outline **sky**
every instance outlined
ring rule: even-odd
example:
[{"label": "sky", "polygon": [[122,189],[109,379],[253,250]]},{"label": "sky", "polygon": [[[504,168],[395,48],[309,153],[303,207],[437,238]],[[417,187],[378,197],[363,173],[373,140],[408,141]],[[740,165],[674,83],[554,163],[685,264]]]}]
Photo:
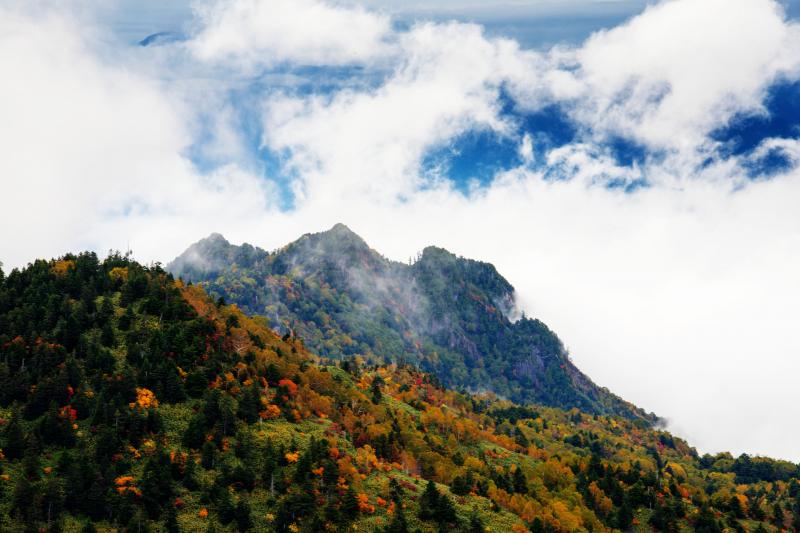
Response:
[{"label": "sky", "polygon": [[269,249],[343,221],[387,257],[405,261],[429,244],[492,263],[516,287],[519,306],[557,331],[578,367],[599,384],[669,421],[669,428],[703,452],[749,452],[800,461],[800,390],[795,383],[800,372],[800,209],[800,9],[796,3],[767,0],[675,0],[661,1],[521,0],[497,3],[476,0],[400,1],[253,0],[0,2],[0,229],[0,258],[6,270],[75,250],[132,250],[137,260],[167,262],[212,231]]}]

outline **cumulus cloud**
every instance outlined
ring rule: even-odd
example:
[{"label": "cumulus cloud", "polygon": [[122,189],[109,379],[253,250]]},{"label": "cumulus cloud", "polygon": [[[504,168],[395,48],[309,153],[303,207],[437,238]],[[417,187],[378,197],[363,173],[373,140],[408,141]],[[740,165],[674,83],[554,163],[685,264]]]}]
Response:
[{"label": "cumulus cloud", "polygon": [[323,204],[356,194],[373,196],[375,200],[392,200],[415,191],[423,185],[417,171],[420,160],[427,148],[448,141],[462,132],[477,128],[486,128],[502,134],[509,132],[510,126],[498,114],[497,96],[500,82],[512,72],[527,73],[526,58],[512,41],[488,41],[478,26],[457,24],[438,25],[426,23],[415,27],[400,38],[403,61],[396,66],[394,74],[375,91],[346,91],[330,96],[287,96],[268,100],[265,104],[264,144],[274,149],[291,151],[291,163],[301,176],[296,192],[304,201]]},{"label": "cumulus cloud", "polygon": [[781,6],[769,0],[744,0],[733,2],[714,0],[699,2],[677,0],[652,6],[622,26],[595,34],[568,58],[577,66],[574,83],[578,88],[555,88],[553,93],[581,99],[590,105],[576,106],[576,117],[600,133],[629,136],[656,148],[690,151],[703,146],[710,131],[728,121],[736,113],[760,110],[765,90],[778,76],[794,74],[800,61],[795,51],[800,44],[797,25],[785,23]]},{"label": "cumulus cloud", "polygon": [[[168,261],[195,240],[217,230],[233,241],[276,248],[299,234],[344,222],[389,256],[403,261],[431,243],[492,263],[518,288],[523,306],[558,331],[579,367],[604,386],[673,421],[674,428],[706,452],[727,449],[799,459],[793,446],[800,434],[792,424],[800,398],[790,380],[797,374],[799,346],[793,331],[800,300],[800,223],[795,204],[800,192],[797,140],[766,137],[749,155],[720,156],[709,133],[737,114],[765,113],[764,96],[776,78],[797,79],[797,27],[769,0],[675,0],[657,4],[623,25],[594,35],[581,46],[527,51],[512,40],[492,37],[476,24],[422,22],[397,30],[387,16],[355,7],[310,0],[260,2],[233,0],[201,6],[194,30],[184,42],[109,54],[72,15],[3,9],[0,13],[0,69],[7,75],[0,89],[3,202],[0,223],[7,230],[0,245],[1,258],[12,265],[74,249],[125,247],[129,239],[139,259]],[[512,144],[519,157],[511,168],[499,169],[489,184],[460,193],[444,171],[424,168],[425,155],[477,130]],[[370,81],[317,89],[286,78],[281,68],[311,65],[323,69],[357,65],[347,76],[380,75]],[[525,116],[555,105],[575,129],[575,137],[559,147],[536,142],[540,133],[525,126]],[[281,211],[274,168],[259,164],[264,152],[281,153],[282,175],[295,195],[294,209]],[[769,179],[748,181],[748,164],[778,152],[789,163]],[[623,165],[607,144],[617,136],[644,147],[644,159]],[[624,185],[649,184],[627,195]]]},{"label": "cumulus cloud", "polygon": [[231,62],[238,67],[251,70],[288,62],[316,65],[335,65],[370,62],[390,52],[388,40],[391,36],[389,19],[359,7],[334,6],[315,0],[273,0],[266,2],[255,0],[233,0],[201,5],[198,10],[200,28],[191,41],[189,47],[200,59],[221,63]]},{"label": "cumulus cloud", "polygon": [[[233,166],[220,168],[207,175],[200,174],[182,153],[192,140],[181,101],[170,98],[157,81],[105,60],[89,44],[94,42],[80,20],[64,13],[3,9],[0,13],[0,68],[5,74],[0,90],[0,114],[3,118],[0,140],[5,155],[0,161],[3,190],[3,207],[0,211],[0,224],[4,228],[2,260],[14,266],[43,255],[54,255],[85,246],[105,251],[112,247],[123,249],[130,243],[149,257],[157,257],[168,246],[182,246],[180,234],[198,224],[210,230],[226,219],[242,219],[244,211],[267,212],[271,188],[263,181]],[[175,226],[178,235],[163,230]]]}]

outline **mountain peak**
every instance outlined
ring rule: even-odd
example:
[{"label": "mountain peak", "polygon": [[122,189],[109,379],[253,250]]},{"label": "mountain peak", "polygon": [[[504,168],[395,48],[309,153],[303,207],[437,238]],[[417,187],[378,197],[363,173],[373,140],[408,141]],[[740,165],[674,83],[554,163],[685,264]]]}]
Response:
[{"label": "mountain peak", "polygon": [[234,264],[242,266],[250,266],[257,260],[267,255],[265,251],[245,243],[240,246],[233,245],[221,234],[215,232],[193,244],[185,251],[171,262],[167,267],[173,274],[189,279],[195,279],[221,271]]},{"label": "mountain peak", "polygon": [[380,269],[384,267],[387,262],[379,253],[371,249],[365,241],[344,224],[338,223],[328,230],[316,233],[308,233],[278,251],[274,259],[273,264],[277,272],[284,273],[297,269],[307,275],[313,272],[330,270],[332,266],[342,272],[355,268]]},{"label": "mountain peak", "polygon": [[319,238],[323,238],[338,243],[342,243],[355,244],[361,247],[369,248],[365,240],[343,223],[337,223],[328,230],[312,235]]},{"label": "mountain peak", "polygon": [[213,232],[208,236],[195,243],[195,245],[220,245],[218,244],[226,245],[230,245],[229,241],[221,234],[216,232]]},{"label": "mountain peak", "polygon": [[342,223],[336,223],[333,227],[324,233],[346,234],[357,235],[349,227]]}]

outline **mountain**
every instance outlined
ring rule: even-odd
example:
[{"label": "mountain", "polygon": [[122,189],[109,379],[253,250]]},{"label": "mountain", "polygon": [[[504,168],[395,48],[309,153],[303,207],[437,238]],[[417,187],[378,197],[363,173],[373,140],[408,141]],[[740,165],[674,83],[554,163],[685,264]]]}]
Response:
[{"label": "mountain", "polygon": [[489,394],[466,394],[445,388],[436,377],[406,365],[370,365],[355,358],[334,363],[309,351],[299,337],[277,335],[262,319],[245,315],[237,306],[211,299],[199,285],[187,286],[157,266],[145,267],[117,254],[100,261],[93,253],[85,253],[32,264],[0,278],[0,531],[91,532],[323,532],[478,532],[745,531],[797,531],[800,526],[800,468],[793,463],[726,453],[700,456],[684,441],[630,419],[541,406],[517,405]]},{"label": "mountain", "polygon": [[516,309],[514,288],[491,264],[458,257],[443,249],[428,246],[411,265],[385,259],[348,228],[339,223],[327,232],[306,235],[271,254],[247,244],[234,246],[217,233],[191,246],[167,267],[175,275],[204,287],[211,295],[236,304],[247,313],[266,316],[277,331],[294,331],[314,353],[337,359],[359,356],[368,361],[409,363],[437,376],[446,386],[475,391],[488,390],[517,402],[532,402],[602,414],[618,414],[652,423],[656,418],[598,386],[576,368],[558,337],[543,322],[520,315]]}]

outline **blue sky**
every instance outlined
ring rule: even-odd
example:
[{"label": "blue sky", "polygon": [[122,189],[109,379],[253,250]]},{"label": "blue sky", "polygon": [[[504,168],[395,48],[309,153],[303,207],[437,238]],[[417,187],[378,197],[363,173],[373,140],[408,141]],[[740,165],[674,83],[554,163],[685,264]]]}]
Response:
[{"label": "blue sky", "polygon": [[[614,26],[642,10],[646,4],[644,0],[592,1],[580,0],[563,2],[543,2],[539,1],[508,3],[500,2],[494,3],[433,1],[421,3],[407,2],[365,2],[369,6],[394,13],[399,24],[406,24],[421,19],[445,20],[452,19],[479,23],[485,26],[490,33],[510,37],[529,47],[545,46],[563,42],[578,43],[598,29]],[[192,20],[192,2],[188,0],[159,1],[153,0],[134,1],[126,0],[112,4],[105,15],[114,33],[127,42],[138,42],[147,36],[160,32],[184,33]],[[786,5],[798,3],[793,0]]]},{"label": "blue sky", "polygon": [[[435,0],[421,3],[398,1],[365,2],[370,6],[396,13],[399,21],[405,23],[422,18],[440,20],[453,18],[483,24],[490,33],[514,38],[527,47],[542,47],[564,42],[579,43],[596,30],[616,26],[628,18],[641,12],[648,2],[644,0],[597,0],[505,2],[473,2]],[[191,0],[124,0],[113,3],[104,16],[115,34],[125,41],[133,43],[159,32],[183,33],[192,22]],[[800,0],[786,0],[781,2],[790,17],[794,18],[800,15]]]},{"label": "blue sky", "polygon": [[[523,48],[547,50],[554,46],[577,46],[595,32],[612,28],[641,13],[651,2],[640,0],[594,1],[580,0],[557,2],[534,0],[511,3],[491,3],[440,0],[436,2],[362,2],[370,8],[391,15],[394,28],[402,33],[420,21],[446,22],[453,20],[479,24],[487,36],[513,39]],[[491,183],[498,173],[519,166],[522,162],[518,147],[520,139],[528,135],[537,151],[563,146],[596,133],[574,121],[568,108],[572,103],[555,103],[533,111],[521,109],[507,93],[501,90],[498,98],[504,118],[517,126],[512,134],[478,128],[429,147],[421,161],[422,172],[452,181],[456,189],[466,195]],[[291,210],[295,204],[294,193],[290,185],[296,171],[285,167],[286,154],[262,145],[263,125],[253,119],[253,106],[260,105],[258,96],[264,92],[289,91],[299,94],[329,95],[353,85],[376,86],[383,82],[390,71],[359,66],[294,65],[285,63],[250,72],[244,83],[229,92],[228,101],[239,117],[238,126],[251,161],[266,178],[272,181],[280,192],[279,203],[283,209]],[[794,138],[800,118],[797,83],[779,79],[766,88],[765,109],[745,110],[717,128],[709,137],[722,144],[706,154],[706,162],[731,156],[752,157],[743,166],[749,179],[766,179],[792,166],[790,158],[779,147],[757,157],[753,153],[763,139],[776,136]],[[190,1],[157,2],[125,1],[115,3],[101,14],[117,39],[128,45],[158,46],[187,39],[195,29],[197,21]],[[660,158],[663,154],[623,134],[613,134],[606,137],[598,148],[622,167],[642,166],[648,158]],[[200,134],[186,152],[200,169],[206,171],[223,162],[216,155],[207,154],[206,146],[214,136],[202,130],[214,123],[200,121]],[[648,183],[645,175],[631,178],[611,177],[606,185],[631,192]],[[781,4],[790,20],[800,13],[800,1],[790,0]],[[559,178],[543,160],[534,165]],[[289,85],[273,81],[281,75],[292,77]]]},{"label": "blue sky", "polygon": [[132,249],[139,260],[168,262],[195,241],[213,232],[269,249],[343,221],[388,257],[404,261],[431,243],[496,265],[517,289],[518,305],[559,332],[577,365],[601,385],[671,420],[671,428],[704,451],[744,451],[796,459],[800,428],[785,422],[798,416],[800,266],[800,28],[798,3],[767,0],[562,1],[516,0],[501,4],[469,0],[431,2],[296,0],[115,1],[98,5],[77,0],[50,5],[23,1],[0,3],[0,99],[3,199],[0,227],[15,228],[0,240],[0,257],[6,269],[78,249]]}]

